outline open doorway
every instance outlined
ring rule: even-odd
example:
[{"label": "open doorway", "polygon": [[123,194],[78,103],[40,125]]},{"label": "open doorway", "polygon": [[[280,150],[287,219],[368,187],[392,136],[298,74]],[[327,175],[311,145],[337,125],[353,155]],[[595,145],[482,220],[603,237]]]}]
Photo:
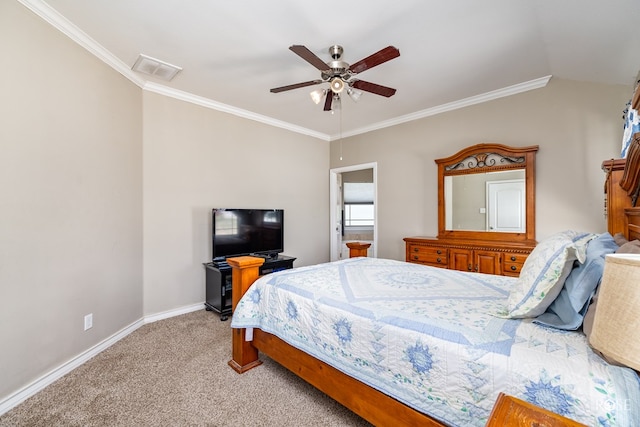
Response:
[{"label": "open doorway", "polygon": [[368,253],[369,257],[377,257],[377,230],[378,226],[377,213],[377,163],[364,164],[332,169],[330,171],[330,257],[331,261],[348,258],[348,250],[345,244],[350,241],[357,241],[371,243]]}]

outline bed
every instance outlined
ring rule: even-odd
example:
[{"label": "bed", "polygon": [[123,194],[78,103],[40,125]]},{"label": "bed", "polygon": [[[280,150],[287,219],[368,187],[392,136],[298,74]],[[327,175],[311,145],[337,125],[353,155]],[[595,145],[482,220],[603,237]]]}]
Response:
[{"label": "bed", "polygon": [[[240,372],[258,365],[257,350],[278,361],[327,393],[377,425],[428,423],[435,425],[484,426],[500,392],[515,396],[587,425],[640,426],[640,409],[627,402],[640,402],[640,387],[636,373],[627,368],[610,365],[590,350],[583,332],[565,331],[536,324],[531,318],[517,319],[506,317],[510,292],[519,278],[448,270],[392,260],[359,257],[340,261],[283,271],[259,278],[237,302],[232,323],[234,330],[234,359],[229,363]],[[228,261],[234,266],[234,286],[243,279],[242,271],[251,271],[250,263],[261,263],[247,256]],[[380,392],[398,408],[389,411],[378,395],[354,389],[352,384],[343,385],[344,377],[355,379],[367,389]],[[239,345],[252,354],[235,354]],[[365,402],[375,402],[373,411]]]},{"label": "bed", "polygon": [[640,243],[617,240],[635,236],[625,230],[624,236],[565,230],[539,242],[523,266],[519,278],[451,270],[393,260],[362,257],[293,269],[258,278],[259,258],[239,257],[226,260],[233,269],[233,356],[229,363],[239,374],[260,365],[259,353],[271,358],[375,425],[493,426],[491,411],[500,396],[509,395],[584,425],[640,426],[640,382],[637,371],[608,363],[591,349],[581,325],[595,304],[590,304],[602,274],[605,255],[629,246],[640,250]]}]

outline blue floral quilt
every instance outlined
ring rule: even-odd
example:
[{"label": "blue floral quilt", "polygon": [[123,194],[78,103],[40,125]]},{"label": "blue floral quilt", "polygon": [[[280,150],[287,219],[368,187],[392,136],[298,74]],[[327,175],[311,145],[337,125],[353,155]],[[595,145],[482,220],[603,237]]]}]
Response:
[{"label": "blue floral quilt", "polygon": [[581,332],[555,330],[531,323],[530,319],[504,319],[490,315],[505,309],[510,288],[517,278],[454,271],[391,260],[368,258],[353,258],[340,261],[282,271],[264,276],[255,282],[236,307],[231,326],[235,328],[258,328],[275,335],[292,345],[408,405],[448,424],[456,426],[484,426],[499,392],[504,392],[590,426],[640,426],[640,381],[633,370],[610,365],[592,352]]}]

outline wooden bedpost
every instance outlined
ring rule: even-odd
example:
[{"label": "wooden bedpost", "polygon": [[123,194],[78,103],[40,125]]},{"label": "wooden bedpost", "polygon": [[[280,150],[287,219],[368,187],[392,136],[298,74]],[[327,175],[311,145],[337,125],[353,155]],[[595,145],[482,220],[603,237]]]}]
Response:
[{"label": "wooden bedpost", "polygon": [[[264,259],[256,257],[246,256],[239,257],[227,258],[227,263],[232,267],[232,310],[235,311],[236,306],[240,299],[259,276],[259,267],[264,263]],[[258,359],[258,350],[254,348],[251,342],[246,341],[245,336],[246,330],[242,329],[232,328],[232,358],[228,363],[236,372],[241,373],[245,372],[263,363]]]},{"label": "wooden bedpost", "polygon": [[345,244],[350,250],[349,258],[357,257],[366,257],[368,249],[371,245],[370,243],[356,242],[349,242]]}]

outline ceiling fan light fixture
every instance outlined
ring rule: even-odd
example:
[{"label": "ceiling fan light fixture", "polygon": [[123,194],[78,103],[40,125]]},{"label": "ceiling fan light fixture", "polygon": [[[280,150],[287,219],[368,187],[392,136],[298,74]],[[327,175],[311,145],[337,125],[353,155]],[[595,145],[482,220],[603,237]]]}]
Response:
[{"label": "ceiling fan light fixture", "polygon": [[400,56],[399,50],[393,46],[389,46],[351,65],[341,60],[343,52],[342,47],[338,45],[330,46],[329,53],[333,60],[329,62],[325,62],[309,49],[303,45],[293,45],[288,48],[294,53],[320,71],[321,79],[306,81],[270,89],[270,93],[277,93],[309,86],[328,83],[329,87],[323,90],[314,90],[310,95],[314,103],[319,104],[324,97],[324,104],[323,111],[333,111],[332,106],[335,100],[340,103],[339,96],[342,92],[346,91],[353,101],[357,102],[361,96],[363,91],[386,97],[394,96],[396,90],[388,87],[354,78],[355,75],[384,63]]},{"label": "ceiling fan light fixture", "polygon": [[362,95],[362,92],[356,89],[351,88],[347,88],[347,93],[349,96],[354,102],[358,102],[358,101]]},{"label": "ceiling fan light fixture", "polygon": [[310,93],[311,98],[315,104],[319,104],[322,100],[327,90],[323,89],[318,89],[311,92]]},{"label": "ceiling fan light fixture", "polygon": [[342,92],[345,87],[345,83],[340,77],[336,77],[332,79],[330,83],[331,89],[334,93],[338,94]]}]

